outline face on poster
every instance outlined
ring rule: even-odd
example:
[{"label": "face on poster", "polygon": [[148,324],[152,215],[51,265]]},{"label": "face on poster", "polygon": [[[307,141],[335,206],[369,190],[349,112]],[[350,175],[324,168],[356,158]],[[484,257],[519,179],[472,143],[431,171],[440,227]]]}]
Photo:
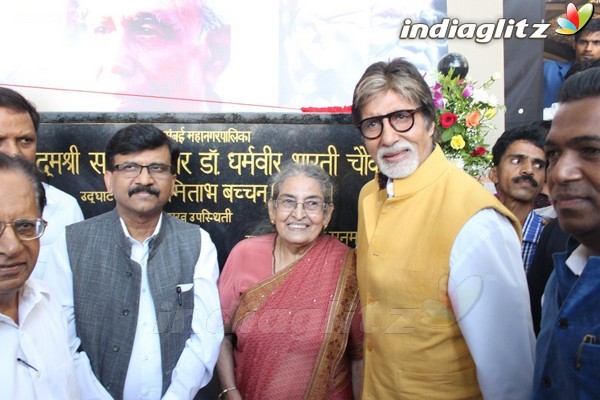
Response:
[{"label": "face on poster", "polygon": [[58,0],[51,3],[24,0],[2,12],[0,33],[11,40],[3,41],[0,49],[8,61],[0,65],[0,84],[10,85],[34,101],[41,111],[106,112],[229,112],[300,111],[301,107],[343,106],[350,104],[354,86],[367,66],[376,61],[386,61],[395,57],[406,57],[424,73],[432,71],[440,57],[447,52],[446,42],[427,39],[399,40],[398,34],[404,20],[433,24],[445,17],[446,1],[370,0],[348,0],[344,2],[327,2],[312,0],[269,0],[261,2],[198,0]]}]

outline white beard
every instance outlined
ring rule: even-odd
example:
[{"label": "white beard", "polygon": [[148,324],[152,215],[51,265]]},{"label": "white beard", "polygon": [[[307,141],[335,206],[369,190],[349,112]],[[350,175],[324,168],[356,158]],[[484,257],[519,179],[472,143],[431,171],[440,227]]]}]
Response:
[{"label": "white beard", "polygon": [[[397,142],[392,146],[378,149],[377,154],[377,164],[381,172],[390,178],[395,179],[400,179],[408,177],[416,171],[419,166],[419,157],[417,153],[417,149],[410,143],[401,143]],[[386,154],[398,152],[400,150],[408,150],[407,158],[399,162],[395,162],[393,163],[386,161],[385,157]]]}]

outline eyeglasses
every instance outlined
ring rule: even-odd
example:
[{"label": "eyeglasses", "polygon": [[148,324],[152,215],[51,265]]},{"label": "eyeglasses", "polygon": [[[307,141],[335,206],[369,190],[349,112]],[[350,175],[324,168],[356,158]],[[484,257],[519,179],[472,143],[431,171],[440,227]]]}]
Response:
[{"label": "eyeglasses", "polygon": [[25,241],[33,240],[38,238],[42,236],[44,232],[47,225],[47,222],[41,218],[18,218],[10,222],[0,221],[0,237],[4,233],[5,227],[12,226],[15,233],[20,240]]},{"label": "eyeglasses", "polygon": [[285,198],[281,199],[277,199],[272,202],[275,208],[283,212],[290,213],[296,209],[298,204],[302,204],[304,211],[309,214],[316,214],[322,211],[327,210],[328,204],[320,200],[313,200],[297,201],[293,199],[289,198]]},{"label": "eyeglasses", "polygon": [[147,168],[148,173],[155,178],[162,179],[166,178],[172,174],[172,166],[160,163],[152,163],[148,165],[142,165],[132,162],[126,162],[114,166],[113,170],[115,170],[122,174],[123,177],[128,178],[134,178],[140,175],[143,168]]},{"label": "eyeglasses", "polygon": [[381,136],[383,129],[383,120],[387,118],[391,127],[396,131],[401,133],[410,130],[414,124],[414,114],[421,110],[422,106],[414,109],[398,110],[392,112],[388,114],[367,118],[356,124],[364,138],[369,139],[375,139]]}]

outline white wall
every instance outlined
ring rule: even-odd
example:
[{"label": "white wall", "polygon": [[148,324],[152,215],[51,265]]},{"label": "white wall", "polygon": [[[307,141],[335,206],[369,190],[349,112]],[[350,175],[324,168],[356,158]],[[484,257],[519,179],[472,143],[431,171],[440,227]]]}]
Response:
[{"label": "white wall", "polygon": [[[488,80],[492,74],[498,72],[504,77],[504,63],[503,40],[499,39],[492,40],[488,43],[477,43],[471,39],[456,39],[448,41],[448,52],[454,52],[463,54],[469,62],[469,74],[480,84]],[[495,22],[503,16],[503,0],[491,0],[483,2],[479,0],[447,0],[448,18],[458,18],[460,22],[488,23]],[[504,112],[499,112],[494,119],[496,130],[488,135],[487,142],[492,145],[504,130]],[[488,91],[498,99],[500,104],[504,104],[504,80],[502,79],[494,84]]]}]

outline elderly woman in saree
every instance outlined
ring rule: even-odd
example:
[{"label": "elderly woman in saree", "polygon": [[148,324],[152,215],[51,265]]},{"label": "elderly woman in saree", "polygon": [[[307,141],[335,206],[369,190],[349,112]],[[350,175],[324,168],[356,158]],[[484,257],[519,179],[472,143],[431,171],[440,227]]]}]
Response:
[{"label": "elderly woman in saree", "polygon": [[361,318],[355,269],[354,250],[323,232],[331,218],[333,207],[333,180],[317,165],[288,163],[271,180],[272,196],[268,203],[271,233],[246,239],[237,244],[230,253],[219,281],[219,290],[223,313],[226,337],[222,344],[217,369],[223,390],[219,399],[358,399],[362,367],[362,341]]}]

